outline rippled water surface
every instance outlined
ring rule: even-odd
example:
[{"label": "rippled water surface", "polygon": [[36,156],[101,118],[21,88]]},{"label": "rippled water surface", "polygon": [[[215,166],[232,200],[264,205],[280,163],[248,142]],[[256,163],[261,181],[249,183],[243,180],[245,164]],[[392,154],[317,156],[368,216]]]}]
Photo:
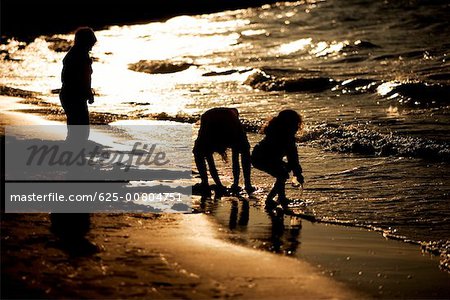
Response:
[{"label": "rippled water surface", "polygon": [[[374,227],[403,238],[422,242],[439,241],[438,248],[446,252],[450,238],[450,143],[450,100],[449,25],[450,5],[445,1],[341,1],[330,0],[282,3],[255,8],[197,16],[180,16],[167,21],[129,26],[116,26],[97,32],[98,42],[91,54],[95,57],[93,83],[98,95],[92,111],[120,114],[139,119],[155,113],[196,115],[214,106],[230,106],[238,108],[250,128],[256,128],[267,118],[286,108],[294,108],[303,114],[306,123],[305,130],[299,138],[300,154],[307,182],[303,196],[316,216],[334,222]],[[36,92],[43,101],[58,104],[57,90],[60,86],[61,61],[73,35],[42,36],[28,45],[11,39],[1,46],[0,85]],[[257,142],[262,136],[252,135],[253,142]],[[264,190],[270,188],[270,184],[261,183]]]}]

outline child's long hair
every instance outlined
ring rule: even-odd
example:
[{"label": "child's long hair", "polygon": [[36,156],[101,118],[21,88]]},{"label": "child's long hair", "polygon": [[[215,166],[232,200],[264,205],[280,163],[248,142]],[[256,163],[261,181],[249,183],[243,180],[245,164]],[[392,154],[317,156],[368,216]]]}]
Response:
[{"label": "child's long hair", "polygon": [[267,134],[277,134],[287,136],[294,136],[297,132],[297,131],[302,129],[303,125],[303,121],[301,115],[295,111],[290,109],[282,111],[275,117],[269,120],[261,129],[262,133]]}]

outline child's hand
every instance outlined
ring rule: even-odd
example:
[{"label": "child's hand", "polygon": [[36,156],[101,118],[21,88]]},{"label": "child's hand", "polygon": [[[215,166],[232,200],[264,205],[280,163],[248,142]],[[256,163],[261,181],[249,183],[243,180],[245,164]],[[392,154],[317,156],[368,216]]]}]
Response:
[{"label": "child's hand", "polygon": [[302,175],[298,176],[295,176],[293,177],[291,183],[292,181],[292,186],[296,187],[300,187],[301,186],[303,188],[304,179]]},{"label": "child's hand", "polygon": [[294,176],[292,180],[292,185],[295,187],[301,187],[301,189],[303,189],[304,181],[304,177],[301,175],[297,176]]}]

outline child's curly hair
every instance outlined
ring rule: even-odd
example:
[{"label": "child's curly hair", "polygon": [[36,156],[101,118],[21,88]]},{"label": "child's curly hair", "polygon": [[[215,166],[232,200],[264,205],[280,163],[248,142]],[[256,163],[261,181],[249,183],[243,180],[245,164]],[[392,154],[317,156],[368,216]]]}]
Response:
[{"label": "child's curly hair", "polygon": [[303,129],[303,120],[301,115],[295,111],[290,109],[287,109],[280,112],[277,116],[272,118],[261,128],[261,132],[265,134],[276,133],[274,134],[291,135],[295,135],[298,131]]}]

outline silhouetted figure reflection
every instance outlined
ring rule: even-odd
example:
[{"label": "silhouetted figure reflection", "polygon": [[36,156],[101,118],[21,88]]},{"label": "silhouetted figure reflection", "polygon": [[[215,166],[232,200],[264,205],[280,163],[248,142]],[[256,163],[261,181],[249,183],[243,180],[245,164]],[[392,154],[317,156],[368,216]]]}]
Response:
[{"label": "silhouetted figure reflection", "polygon": [[[89,115],[87,103],[91,104],[95,101],[91,86],[92,62],[89,53],[97,40],[93,30],[87,27],[83,27],[76,31],[74,44],[63,60],[63,67],[61,76],[62,86],[60,94],[60,100],[67,118],[68,131],[67,140],[77,142],[87,140],[89,136]],[[82,126],[70,126],[72,125],[84,125]]]},{"label": "silhouetted figure reflection", "polygon": [[238,225],[243,226],[247,226],[249,221],[249,201],[247,200],[242,200],[241,203],[242,203],[241,207],[241,211],[240,216],[238,221]]},{"label": "silhouetted figure reflection", "polygon": [[200,208],[202,212],[209,214],[214,214],[216,211],[218,207],[218,199],[212,199],[208,197],[202,196],[201,199],[200,204]]},{"label": "silhouetted figure reflection", "polygon": [[89,255],[98,252],[98,247],[86,239],[85,235],[90,231],[90,214],[86,213],[50,213],[51,227],[51,232],[59,238],[60,246],[72,256],[80,256]]},{"label": "silhouetted figure reflection", "polygon": [[193,150],[196,165],[201,178],[200,193],[204,196],[211,197],[211,189],[208,182],[207,168],[206,161],[208,164],[210,173],[215,183],[215,189],[218,196],[223,195],[229,192],[221,182],[216,168],[213,156],[214,153],[219,153],[226,162],[227,159],[226,151],[231,147],[232,153],[233,183],[231,190],[232,193],[238,194],[240,190],[239,183],[240,168],[239,159],[240,154],[245,187],[245,190],[250,194],[255,190],[251,183],[250,175],[251,171],[250,152],[250,146],[245,132],[239,119],[239,114],[236,108],[214,108],[205,112],[201,117],[201,122],[199,132]]},{"label": "silhouetted figure reflection", "polygon": [[[238,225],[242,227],[244,227],[248,225],[249,219],[249,202],[246,200],[239,201],[234,199],[231,203],[230,216],[229,223],[229,227],[231,230],[236,229]],[[240,215],[239,212],[239,202],[243,203],[242,204]],[[238,217],[239,214],[239,219]]]},{"label": "silhouetted figure reflection", "polygon": [[268,214],[271,220],[271,234],[270,239],[271,245],[270,250],[277,253],[281,252],[282,244],[283,246],[282,238],[284,231],[285,227],[284,226],[284,215],[283,211],[279,209],[279,210],[275,209],[277,210],[272,210],[268,211]]},{"label": "silhouetted figure reflection", "polygon": [[[304,184],[304,179],[302,175],[302,169],[299,162],[295,136],[297,132],[302,125],[302,118],[298,113],[292,110],[283,110],[275,117],[271,119],[263,129],[265,135],[264,139],[255,146],[252,153],[252,163],[254,167],[267,173],[276,178],[276,182],[274,183],[273,187],[267,196],[266,202],[266,206],[273,207],[277,205],[273,198],[278,195],[277,201],[284,207],[288,207],[289,201],[286,197],[285,190],[285,185],[286,181],[289,177],[289,173],[292,171],[298,182]],[[287,164],[282,158],[287,157]]]},{"label": "silhouetted figure reflection", "polygon": [[301,219],[297,217],[293,216],[288,217],[289,223],[288,229],[285,225],[285,215],[283,210],[279,208],[275,209],[266,210],[271,221],[270,251],[277,253],[283,253],[288,255],[292,255],[296,253],[299,243],[299,236],[301,229]]}]

